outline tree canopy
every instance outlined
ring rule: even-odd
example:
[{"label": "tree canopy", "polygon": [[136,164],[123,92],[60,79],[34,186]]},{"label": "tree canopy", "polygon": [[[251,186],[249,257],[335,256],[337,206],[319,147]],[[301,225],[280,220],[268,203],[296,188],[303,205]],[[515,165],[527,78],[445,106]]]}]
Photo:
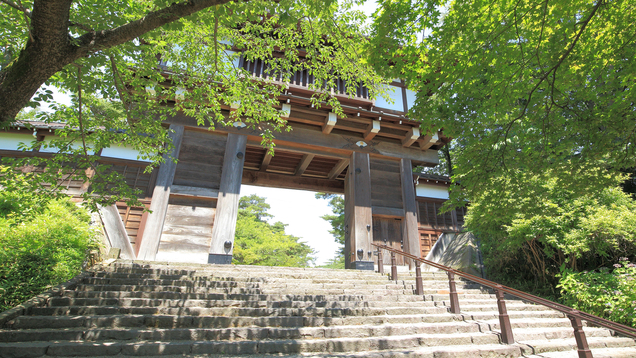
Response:
[{"label": "tree canopy", "polygon": [[[82,180],[83,173],[99,159],[91,154],[118,143],[126,143],[158,165],[167,137],[166,129],[160,124],[170,115],[184,113],[195,118],[203,126],[229,125],[239,119],[261,132],[264,146],[271,147],[274,131],[289,130],[281,112],[278,96],[285,91],[284,77],[299,70],[309,70],[316,81],[308,86],[317,90],[312,100],[317,108],[326,102],[339,113],[339,102],[322,87],[338,78],[346,80],[349,94],[362,81],[373,91],[380,79],[370,68],[363,53],[364,39],[359,31],[363,15],[349,10],[353,1],[317,0],[266,0],[240,1],[214,0],[109,2],[60,0],[0,0],[0,128],[14,123],[18,112],[25,107],[48,103],[53,112],[38,112],[37,118],[46,122],[62,122],[68,124],[66,129],[58,130],[59,139],[50,144],[61,150],[53,159],[32,158],[19,161],[13,166],[44,165],[57,167],[49,173],[71,174],[61,168],[73,162],[72,174]],[[264,61],[270,73],[284,79],[276,82],[276,77],[247,79],[252,77],[239,63],[239,53],[246,59]],[[96,193],[103,198],[102,204],[135,196],[128,189],[111,185],[100,192],[89,193],[85,199],[93,199]],[[44,83],[71,94],[72,106],[52,104],[52,90],[43,88]],[[97,178],[92,181],[114,182],[106,169],[92,168]],[[40,178],[54,187],[59,178]],[[234,108],[230,117],[221,110]]]},{"label": "tree canopy", "polygon": [[[461,183],[462,194],[476,198],[485,186],[507,183],[529,196],[534,189],[526,178],[541,176],[547,180],[547,173],[562,185],[588,192],[607,186],[619,169],[636,167],[634,148],[636,124],[634,77],[636,72],[636,35],[633,30],[636,8],[633,2],[624,0],[569,1],[458,1],[430,0],[413,3],[409,0],[382,0],[375,18],[371,40],[370,59],[380,73],[386,76],[405,79],[410,86],[418,90],[418,101],[409,115],[422,121],[424,129],[443,129],[445,134],[459,140],[453,166],[455,179]],[[491,182],[496,177],[505,177],[510,180]]]}]

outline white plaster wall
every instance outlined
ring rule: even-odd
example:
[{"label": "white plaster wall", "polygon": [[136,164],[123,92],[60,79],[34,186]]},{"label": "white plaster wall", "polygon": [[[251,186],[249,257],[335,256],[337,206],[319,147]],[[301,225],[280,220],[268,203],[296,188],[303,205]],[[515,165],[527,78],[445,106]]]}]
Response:
[{"label": "white plaster wall", "polygon": [[29,144],[36,139],[33,135],[25,131],[25,133],[4,133],[0,132],[0,150],[19,150],[18,147],[19,143]]},{"label": "white plaster wall", "polygon": [[449,199],[448,191],[447,187],[442,186],[438,185],[424,184],[421,183],[416,186],[416,196],[423,197],[435,198],[440,199]]},{"label": "white plaster wall", "polygon": [[238,68],[239,66],[239,60],[240,56],[238,55],[236,51],[226,50],[224,50],[225,53],[227,57],[224,57],[224,61],[228,62],[229,64],[230,60],[229,62],[230,59],[234,68]]},{"label": "white plaster wall", "polygon": [[147,162],[150,160],[138,158],[139,152],[130,146],[123,145],[121,146],[112,146],[108,148],[104,148],[101,153],[101,157],[106,157],[123,159],[143,161]]},{"label": "white plaster wall", "polygon": [[[56,153],[60,151],[55,147],[49,147],[47,148],[42,148],[41,147],[40,152],[51,153]],[[51,136],[46,136],[44,139],[43,143],[48,144],[52,143],[50,142],[56,138],[52,136]],[[72,146],[73,149],[78,149],[82,147],[82,143],[73,143]],[[88,154],[90,155],[94,154],[94,151],[90,150],[91,144],[89,141],[86,146],[90,148],[89,149]]]},{"label": "white plaster wall", "polygon": [[416,99],[416,92],[408,89],[406,89],[407,107],[409,109],[410,109],[414,106]]},{"label": "white plaster wall", "polygon": [[392,99],[394,103],[390,103],[385,99],[381,96],[378,96],[375,100],[375,106],[378,107],[390,109],[398,111],[404,111],[403,101],[401,88],[393,86],[387,85],[381,85],[379,89],[385,89],[388,96]]}]

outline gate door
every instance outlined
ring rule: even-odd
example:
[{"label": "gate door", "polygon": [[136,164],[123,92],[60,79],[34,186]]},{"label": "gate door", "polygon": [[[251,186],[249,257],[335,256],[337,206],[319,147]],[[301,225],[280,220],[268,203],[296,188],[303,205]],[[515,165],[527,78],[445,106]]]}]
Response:
[{"label": "gate door", "polygon": [[[403,242],[403,231],[402,219],[398,218],[373,217],[373,243],[386,245],[399,250],[403,250],[402,246]],[[385,265],[391,265],[391,260],[390,253],[386,252],[383,252],[383,261]],[[404,259],[401,255],[397,255],[397,265],[404,265]]]}]

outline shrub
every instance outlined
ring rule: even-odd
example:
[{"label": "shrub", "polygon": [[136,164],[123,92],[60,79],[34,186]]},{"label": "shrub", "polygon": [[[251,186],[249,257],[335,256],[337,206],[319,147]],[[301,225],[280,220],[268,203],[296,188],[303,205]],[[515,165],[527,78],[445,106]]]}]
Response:
[{"label": "shrub", "polygon": [[[620,257],[631,256],[636,252],[636,202],[617,187],[609,188],[590,194],[586,194],[563,188],[558,181],[547,177],[528,178],[522,185],[513,185],[503,179],[499,190],[484,191],[483,195],[471,202],[465,225],[481,239],[485,261],[490,278],[519,289],[529,290],[542,296],[558,298],[558,277],[563,267],[576,272],[589,271],[603,267],[611,268]],[[534,197],[523,197],[520,193],[520,186],[533,189]],[[616,177],[617,185],[622,178]]]},{"label": "shrub", "polygon": [[67,198],[38,202],[37,210],[30,204],[37,201],[22,197],[6,190],[0,190],[0,203],[3,210],[0,216],[0,311],[8,309],[34,296],[51,287],[68,280],[80,272],[88,250],[98,247],[94,230],[90,226],[90,217],[84,209],[77,206]]},{"label": "shrub", "polygon": [[564,269],[558,286],[561,290],[563,303],[580,310],[620,323],[636,328],[636,264],[629,262],[627,258],[623,258],[615,264],[613,270],[604,267],[597,271],[589,272],[575,272],[568,269]]}]

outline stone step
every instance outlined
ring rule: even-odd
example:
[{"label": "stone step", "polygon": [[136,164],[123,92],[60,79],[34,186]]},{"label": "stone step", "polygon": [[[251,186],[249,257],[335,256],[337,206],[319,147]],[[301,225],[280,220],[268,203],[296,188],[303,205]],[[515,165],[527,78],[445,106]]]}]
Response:
[{"label": "stone step", "polygon": [[[391,336],[386,337],[280,340],[256,340],[227,342],[217,341],[180,340],[165,342],[158,341],[146,342],[76,342],[68,341],[0,343],[0,350],[4,356],[38,357],[43,355],[54,356],[111,356],[115,355],[152,356],[195,354],[289,354],[305,352],[332,353],[412,349],[419,350],[425,347],[440,349],[455,345],[461,347],[456,356],[463,357],[462,353],[467,351],[468,345],[485,345],[492,346],[499,342],[498,335],[490,333],[457,333],[453,335],[437,334],[426,334]],[[529,350],[540,350],[549,346],[554,350],[573,351],[572,339],[543,341],[534,346],[526,342],[502,347],[517,347],[518,353],[538,354]],[[588,341],[592,348],[604,348],[633,347],[623,338],[601,338],[591,337]],[[515,348],[505,355],[514,357]]]},{"label": "stone step", "polygon": [[[209,328],[143,329],[64,329],[60,330],[48,329],[36,329],[15,331],[7,330],[0,330],[0,342],[19,342],[52,340],[57,341],[152,341],[193,340],[238,341],[247,340],[314,339],[347,337],[352,338],[375,337],[383,336],[402,335],[472,333],[479,332],[492,333],[479,324],[457,321],[452,322],[407,324],[386,324],[378,326],[363,325],[355,326],[284,328],[258,327],[217,329]],[[542,339],[554,340],[559,339],[572,338],[572,331],[564,327],[553,327],[530,330],[526,329],[521,329],[513,322],[514,336],[518,342]],[[608,337],[612,339],[609,331],[598,328],[586,328],[586,337]]]},{"label": "stone step", "polygon": [[[297,282],[293,280],[289,280],[258,282],[236,281],[225,280],[221,281],[209,280],[194,280],[182,279],[178,280],[158,279],[147,279],[94,277],[84,279],[81,283],[85,285],[125,285],[174,287],[219,288],[239,288],[298,289],[302,288],[333,289],[404,289],[415,290],[414,284],[404,282],[400,283],[395,283],[392,281],[382,281],[370,282],[368,281],[345,283],[341,281],[337,283],[319,283]],[[446,289],[449,283],[440,281],[431,280],[423,283],[424,289],[437,288]],[[457,283],[457,289],[482,289],[479,284]]]},{"label": "stone step", "polygon": [[[38,307],[30,309],[29,314],[33,316],[42,315],[102,315],[125,314],[159,314],[205,316],[254,316],[258,317],[265,316],[317,316],[330,317],[353,316],[362,316],[388,314],[389,315],[443,313],[448,311],[449,307],[441,305],[437,306],[425,305],[418,307],[411,306],[407,307],[382,306],[370,307],[346,307],[342,308],[306,307],[301,308],[283,307],[165,307],[126,307],[101,305],[99,306],[75,306],[53,307]],[[521,303],[509,303],[507,307],[509,312],[528,311],[551,311],[543,306],[532,305]],[[470,314],[477,311],[488,312],[493,312],[493,305],[489,306],[465,306],[466,310],[461,309],[463,314]],[[475,307],[482,309],[480,310],[470,309]]]},{"label": "stone step", "polygon": [[[192,277],[227,277],[256,280],[266,279],[270,280],[281,279],[306,280],[333,280],[335,276],[341,281],[347,282],[352,281],[369,280],[373,281],[378,280],[389,280],[390,276],[388,274],[380,275],[371,271],[339,270],[330,270],[319,273],[311,273],[310,271],[286,272],[282,272],[263,270],[247,269],[221,268],[217,266],[215,269],[206,268],[193,271],[180,269],[158,268],[107,268],[106,270],[100,271],[100,275],[107,275],[111,274],[122,275],[128,275],[131,277],[144,275],[150,277],[160,275]],[[448,278],[446,274],[434,273],[422,273],[423,280],[429,280],[433,279],[447,282]],[[412,272],[400,272],[398,275],[398,281],[415,282],[415,274]],[[465,281],[460,277],[455,277],[456,282]]]},{"label": "stone step", "polygon": [[451,322],[406,324],[386,324],[378,326],[365,325],[357,326],[283,328],[261,327],[221,328],[223,329],[207,328],[147,329],[99,329],[95,328],[87,329],[66,329],[62,330],[46,329],[35,329],[15,331],[8,330],[0,331],[0,342],[39,341],[49,340],[90,341],[120,340],[125,341],[158,341],[181,340],[221,340],[236,341],[247,340],[314,339],[323,338],[391,336],[398,332],[402,335],[409,334],[446,334],[480,332],[480,327],[475,324],[458,321]]},{"label": "stone step", "polygon": [[[560,312],[549,310],[543,311],[510,311],[508,312],[510,319],[530,319],[537,318],[542,319],[547,318],[551,319],[556,318],[563,318],[566,316]],[[492,311],[488,312],[460,313],[463,319],[467,321],[477,321],[481,322],[484,321],[488,322],[499,319],[498,311]]]},{"label": "stone step", "polygon": [[240,327],[295,327],[328,326],[398,323],[445,322],[461,320],[461,315],[434,314],[392,315],[364,316],[328,317],[296,316],[254,317],[244,316],[235,317],[213,316],[183,316],[161,315],[115,315],[93,316],[20,316],[6,324],[9,329],[33,329],[45,327],[52,328],[74,328],[83,327],[87,328],[148,327],[163,328]]},{"label": "stone step", "polygon": [[136,307],[80,306],[73,306],[69,307],[47,307],[31,309],[30,315],[35,316],[104,315],[128,314],[137,315],[176,315],[199,316],[224,316],[228,317],[245,316],[259,317],[272,316],[302,316],[325,317],[361,316],[380,315],[384,314],[393,315],[426,314],[444,313],[449,310],[445,307],[380,307],[340,308],[252,308],[218,307],[209,308],[193,307],[180,307],[176,308],[166,307]]},{"label": "stone step", "polygon": [[[321,294],[238,294],[212,293],[194,293],[172,292],[106,291],[67,291],[61,292],[64,297],[91,298],[134,298],[173,299],[226,300],[259,301],[265,300],[278,301],[357,301],[361,300],[396,302],[444,301],[449,299],[448,293],[418,296],[412,294],[398,295],[365,295],[359,294],[353,295],[335,294],[331,295]],[[494,294],[473,294],[459,293],[460,303],[464,299],[477,300],[481,299],[488,300],[492,300],[496,298]]]},{"label": "stone step", "polygon": [[[237,276],[248,275],[251,277],[265,277],[269,278],[276,277],[305,278],[334,277],[334,272],[338,272],[338,277],[342,279],[378,278],[377,274],[372,271],[342,270],[307,268],[296,268],[270,267],[265,269],[255,266],[254,267],[214,265],[188,266],[179,267],[155,265],[144,267],[119,266],[116,264],[100,271],[107,272],[113,272],[135,274],[158,274],[181,275],[220,275]],[[422,275],[437,277],[441,277],[446,276],[433,273]],[[411,274],[403,273],[403,278],[411,277]]]},{"label": "stone step", "polygon": [[[636,350],[633,348],[629,348],[620,347],[616,348],[597,348],[591,349],[592,354],[594,358],[632,358],[636,357]],[[579,358],[578,352],[574,350],[568,350],[570,351],[547,352],[542,353],[539,355],[524,355],[524,357],[531,358]]]},{"label": "stone step", "polygon": [[[450,307],[450,301],[425,301],[421,300],[415,301],[372,301],[368,300],[352,301],[331,301],[327,300],[319,301],[294,301],[290,300],[278,301],[231,300],[173,299],[131,298],[96,298],[52,297],[47,301],[47,307],[80,306],[95,306],[144,307],[195,307],[210,308],[214,307],[261,308],[347,308],[374,307]],[[461,303],[465,305],[489,304],[496,307],[496,299],[480,299],[463,299]]]},{"label": "stone step", "polygon": [[[569,353],[576,352],[577,346],[574,338],[569,338],[565,339],[539,340],[518,340],[517,343],[521,347],[523,355],[539,355],[544,356],[545,353],[552,352],[557,352],[568,351]],[[632,352],[632,357],[636,357],[636,343],[634,339],[618,337],[587,337],[588,344],[591,349],[600,348],[630,348]]]},{"label": "stone step", "polygon": [[293,340],[259,340],[228,342],[220,341],[180,341],[158,342],[79,342],[65,341],[17,343],[0,343],[0,351],[5,352],[12,350],[16,351],[21,348],[30,354],[37,353],[41,355],[58,356],[72,355],[77,356],[115,355],[119,354],[130,355],[200,354],[258,354],[314,352],[358,352],[364,350],[385,350],[421,347],[432,347],[453,345],[480,344],[495,344],[499,342],[497,334],[477,333],[458,333],[453,335],[437,334],[427,334],[358,338],[307,339]]},{"label": "stone step", "polygon": [[[516,341],[521,342],[541,340],[549,340],[574,338],[574,332],[571,326],[569,327],[545,327],[527,328],[513,329],[513,334]],[[612,336],[610,331],[602,328],[586,327],[584,330],[587,338],[594,337],[602,337],[611,338]]]},{"label": "stone step", "polygon": [[[229,287],[197,287],[175,286],[128,285],[93,285],[81,284],[77,286],[76,291],[107,291],[130,292],[171,292],[194,293],[216,293],[239,294],[279,294],[285,292],[297,294],[312,295],[414,295],[414,289],[406,288],[386,289],[388,288],[368,288],[364,287],[347,289],[328,289],[303,286],[296,288],[251,288]],[[479,294],[483,292],[481,289],[462,289],[457,292],[460,294]],[[423,295],[436,294],[443,290],[432,288],[424,288]]]},{"label": "stone step", "polygon": [[[374,358],[429,358],[452,357],[474,358],[517,357],[521,355],[519,347],[512,345],[468,345],[462,346],[420,347],[409,349],[341,353],[323,353],[273,354],[257,354],[261,358],[316,358],[339,357],[353,358],[357,357]],[[33,346],[34,349],[26,349],[20,346],[6,347],[6,355],[0,355],[2,357],[40,357],[47,352],[49,345],[44,342]],[[138,349],[130,354],[119,354],[113,352],[121,352],[125,349],[115,348],[106,353],[115,353],[109,355],[87,355],[96,358],[110,357],[115,354],[119,358],[157,357],[159,354],[147,352],[142,349]],[[174,354],[166,353],[164,348],[160,356],[164,358],[207,358],[211,357],[222,358],[236,357],[236,354],[226,353],[212,355],[208,354]],[[91,345],[87,348],[83,347],[81,353],[90,349]],[[124,351],[131,352],[130,348]]]},{"label": "stone step", "polygon": [[[334,283],[351,282],[374,283],[381,283],[386,282],[415,284],[415,276],[406,276],[402,277],[397,280],[390,280],[388,276],[382,276],[378,274],[366,277],[354,277],[352,278],[342,277],[339,272],[336,279],[333,275],[326,275],[323,277],[317,277],[313,276],[306,278],[274,277],[269,276],[265,277],[256,277],[250,273],[230,273],[222,274],[218,272],[194,272],[187,275],[180,274],[174,275],[167,274],[112,272],[98,271],[93,273],[93,277],[104,278],[140,279],[138,278],[157,279],[180,280],[186,279],[196,281],[204,281],[208,280],[219,281],[265,282],[286,282],[291,280],[295,282],[312,284],[315,283]],[[448,283],[448,279],[446,275],[442,276],[429,274],[430,275],[422,275],[423,281],[435,281]],[[456,277],[455,282],[471,282]]]},{"label": "stone step", "polygon": [[[506,301],[506,307],[508,311],[547,311],[551,310],[550,308],[540,305],[525,303],[518,301]],[[462,313],[466,314],[470,314],[476,312],[489,312],[497,309],[496,303],[494,304],[463,304],[460,300],[460,309]]]},{"label": "stone step", "polygon": [[[162,315],[139,315],[67,316],[20,316],[6,324],[9,329],[35,329],[44,327],[53,328],[119,328],[123,327],[190,328],[217,327],[221,328],[234,327],[294,327],[364,325],[397,324],[445,322],[465,320],[466,315],[455,315],[444,313],[426,313],[428,314],[380,315],[332,317],[308,316],[268,316],[264,317],[238,316],[229,317],[223,316],[184,316]],[[525,317],[542,318],[559,318],[557,313],[550,311],[529,311],[527,312],[509,312],[510,319],[520,319]],[[485,314],[481,316],[471,316],[483,320],[498,318],[496,314],[492,315]]]},{"label": "stone step", "polygon": [[[136,262],[119,260],[107,267],[97,267],[73,290],[66,290],[48,299],[45,306],[27,308],[22,315],[8,322],[0,332],[0,357],[79,356],[102,356],[225,357],[243,354],[296,358],[307,357],[496,357],[545,356],[575,354],[572,326],[562,313],[507,297],[506,304],[517,343],[510,345],[499,344],[500,338],[497,302],[492,290],[457,278],[461,314],[450,314],[447,275],[441,272],[423,274],[425,295],[414,295],[415,279],[413,272],[399,272],[399,280],[391,281],[387,276],[371,272],[308,268],[288,268]],[[586,326],[584,330],[594,352],[622,357],[636,357],[636,344],[633,339],[612,337],[609,330]]]}]

